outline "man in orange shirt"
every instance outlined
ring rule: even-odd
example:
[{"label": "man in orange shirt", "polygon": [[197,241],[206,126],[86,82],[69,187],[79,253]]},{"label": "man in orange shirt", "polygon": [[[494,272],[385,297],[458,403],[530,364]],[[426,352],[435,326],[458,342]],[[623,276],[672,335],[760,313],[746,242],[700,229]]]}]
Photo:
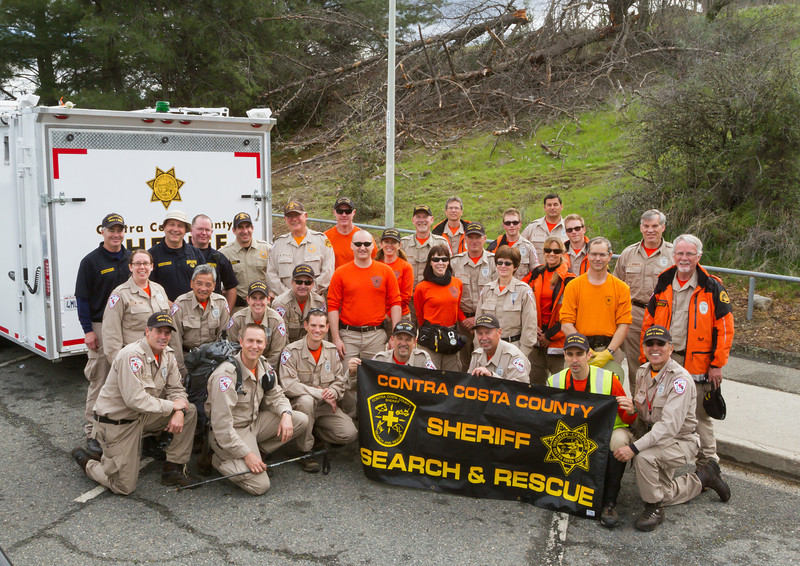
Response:
[{"label": "man in orange shirt", "polygon": [[562,331],[567,335],[578,333],[585,335],[594,352],[591,365],[608,369],[621,378],[624,374],[620,364],[623,355],[620,349],[632,322],[630,290],[629,286],[608,272],[608,267],[612,254],[611,244],[606,238],[598,237],[590,241],[588,245],[589,271],[574,279],[565,289],[561,312]]},{"label": "man in orange shirt", "polygon": [[[350,358],[355,357],[370,359],[385,348],[387,337],[383,327],[384,320],[389,313],[392,327],[401,319],[401,301],[399,288],[393,271],[385,264],[372,260],[371,251],[375,244],[370,232],[360,230],[354,234],[351,246],[354,253],[354,261],[343,266],[334,272],[328,292],[328,307],[331,337],[339,355],[346,366]],[[357,382],[353,378],[349,383],[342,402],[342,409],[350,416],[356,415],[355,395]]]},{"label": "man in orange shirt", "polygon": [[[351,249],[351,244],[354,233],[361,229],[353,223],[356,209],[353,200],[345,196],[340,196],[335,201],[333,209],[336,217],[336,225],[328,230],[324,232],[333,247],[335,258],[335,268],[338,268],[354,259],[354,255]],[[373,259],[377,252],[377,246],[373,246],[372,253]]]}]

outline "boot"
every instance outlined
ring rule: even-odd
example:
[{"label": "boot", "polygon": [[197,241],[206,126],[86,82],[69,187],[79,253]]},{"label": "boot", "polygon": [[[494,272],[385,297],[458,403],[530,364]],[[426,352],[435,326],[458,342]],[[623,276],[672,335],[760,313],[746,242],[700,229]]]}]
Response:
[{"label": "boot", "polygon": [[302,470],[308,473],[318,473],[322,467],[316,457],[311,457],[309,456],[299,461],[301,466]]},{"label": "boot", "polygon": [[103,451],[101,446],[97,440],[93,438],[87,438],[87,451],[90,457],[95,460],[100,461]]},{"label": "boot", "polygon": [[719,464],[714,460],[709,460],[706,465],[700,467],[696,470],[696,474],[700,480],[703,487],[714,490],[723,502],[727,502],[730,498],[731,492],[727,483],[721,478]]},{"label": "boot", "polygon": [[207,476],[211,474],[213,470],[212,463],[212,450],[209,442],[208,435],[204,435],[204,436],[198,457],[195,464],[198,473],[203,476]]},{"label": "boot", "polygon": [[75,448],[71,453],[72,456],[85,474],[87,463],[92,459],[89,453],[85,450],[81,448]]},{"label": "boot", "polygon": [[166,461],[164,464],[161,476],[161,485],[174,485],[184,487],[195,483],[195,480],[187,473],[185,465]]},{"label": "boot", "polygon": [[166,454],[163,448],[161,448],[158,440],[153,436],[145,436],[142,440],[142,447],[141,454],[142,458],[151,457],[156,460],[161,461],[166,461]]},{"label": "boot", "polygon": [[648,532],[656,529],[656,527],[662,523],[664,519],[664,512],[661,502],[655,503],[646,503],[643,512],[637,520],[635,526],[637,530]]},{"label": "boot", "polygon": [[624,474],[626,463],[618,461],[612,454],[609,454],[607,462],[604,485],[604,497],[600,519],[602,524],[607,527],[612,528],[616,526],[619,522],[619,517],[616,508],[616,503],[617,497],[621,488],[621,482]]}]

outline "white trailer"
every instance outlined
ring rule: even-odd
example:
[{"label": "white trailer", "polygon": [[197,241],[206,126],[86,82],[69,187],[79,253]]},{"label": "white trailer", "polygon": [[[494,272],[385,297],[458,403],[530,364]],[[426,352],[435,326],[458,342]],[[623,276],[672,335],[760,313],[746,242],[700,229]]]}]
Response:
[{"label": "white trailer", "polygon": [[233,237],[230,228],[235,213],[242,211],[252,214],[255,236],[271,241],[270,131],[275,124],[268,111],[253,112],[254,118],[227,118],[227,109],[192,109],[167,113],[110,111],[4,103],[0,108],[0,135],[3,141],[3,161],[0,167],[0,255],[6,264],[0,275],[0,335],[50,360],[85,352],[84,335],[76,315],[75,284],[80,259],[101,243],[100,222],[105,214],[116,211],[127,221],[126,248],[149,248],[163,237],[159,229],[167,210],[183,210],[189,219],[200,212],[211,217],[215,228],[213,246],[219,248]]}]

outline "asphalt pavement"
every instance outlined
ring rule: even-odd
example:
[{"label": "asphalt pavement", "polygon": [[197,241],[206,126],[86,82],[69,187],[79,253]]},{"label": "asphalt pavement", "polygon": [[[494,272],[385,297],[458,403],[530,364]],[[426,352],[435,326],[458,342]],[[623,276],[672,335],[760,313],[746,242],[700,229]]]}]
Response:
[{"label": "asphalt pavement", "polygon": [[55,365],[7,343],[0,350],[0,544],[15,565],[70,564],[329,564],[333,565],[388,564],[636,564],[790,564],[800,555],[800,483],[785,476],[797,477],[798,436],[792,425],[796,420],[800,372],[734,358],[726,369],[723,389],[728,405],[728,419],[717,423],[724,475],[733,490],[732,500],[722,504],[713,492],[704,493],[690,503],[666,509],[666,521],[653,533],[640,533],[632,527],[642,508],[632,471],[626,472],[619,501],[622,524],[615,530],[605,529],[596,521],[561,515],[520,502],[477,499],[373,483],[364,477],[354,444],[336,453],[329,476],[304,474],[296,463],[277,468],[271,490],[262,497],[252,497],[224,481],[180,493],[159,484],[160,463],[146,460],[135,493],[124,498],[97,487],[79,469],[68,453],[83,442],[81,423],[86,386],[82,373],[83,359],[74,358]]}]

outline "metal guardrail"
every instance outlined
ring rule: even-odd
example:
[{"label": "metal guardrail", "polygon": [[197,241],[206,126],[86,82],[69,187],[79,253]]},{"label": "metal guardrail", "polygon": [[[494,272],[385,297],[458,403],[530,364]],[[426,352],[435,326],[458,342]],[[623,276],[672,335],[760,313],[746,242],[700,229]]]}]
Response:
[{"label": "metal guardrail", "polygon": [[[709,272],[715,272],[747,277],[749,278],[748,293],[747,316],[748,321],[753,319],[753,307],[756,283],[756,278],[782,281],[800,284],[800,277],[787,276],[783,275],[750,271],[705,265],[702,266]],[[366,229],[384,230],[385,226],[355,223],[356,226]],[[335,225],[336,221],[332,220],[315,218],[308,218],[309,221]],[[403,229],[398,228],[399,232],[411,234],[415,233],[415,230]],[[273,217],[283,218],[282,214],[273,213]],[[613,254],[612,258],[617,259],[620,254]]]}]

